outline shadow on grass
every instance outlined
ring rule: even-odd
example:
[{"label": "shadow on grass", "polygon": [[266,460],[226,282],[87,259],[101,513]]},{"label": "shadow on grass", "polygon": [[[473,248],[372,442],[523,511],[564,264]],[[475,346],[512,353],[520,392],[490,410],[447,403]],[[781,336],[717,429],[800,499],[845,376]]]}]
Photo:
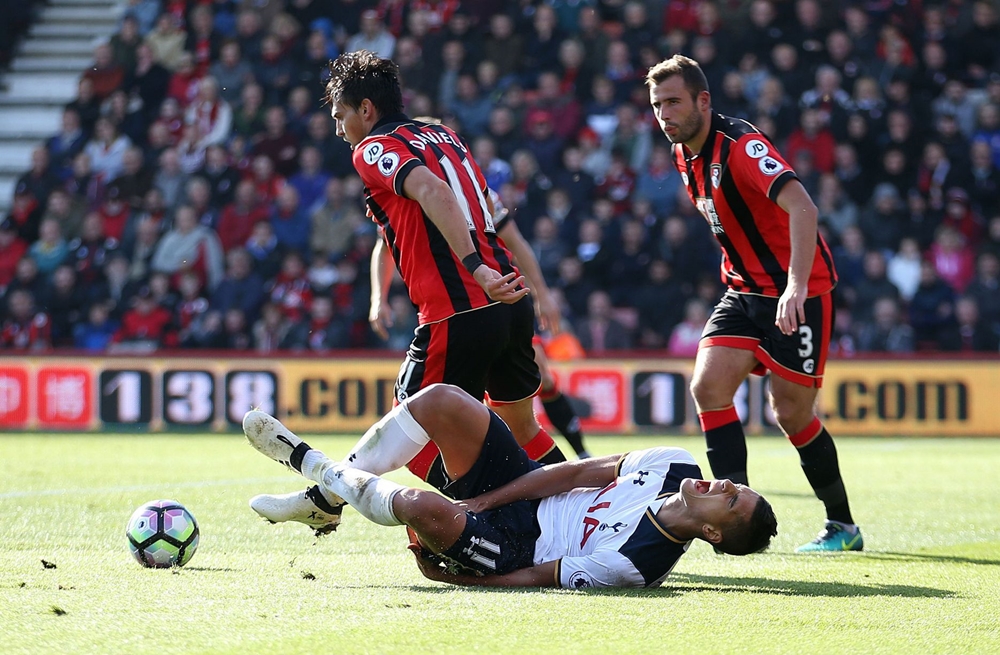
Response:
[{"label": "shadow on grass", "polygon": [[[867,597],[948,598],[956,596],[954,591],[921,586],[890,584],[861,584],[791,580],[696,575],[692,574],[676,574],[669,577],[663,586],[657,589],[606,588],[581,590],[589,594],[619,597],[665,597],[680,596],[693,592],[745,592],[786,596],[817,597]],[[409,585],[408,590],[423,593],[451,593],[457,590],[484,593],[536,593],[538,588],[500,588]]]},{"label": "shadow on grass", "polygon": [[752,578],[713,576],[690,574],[678,574],[668,579],[666,585],[675,582],[694,584],[671,588],[673,592],[682,593],[689,591],[712,591],[716,592],[741,591],[787,596],[830,597],[870,597],[879,596],[925,598],[946,598],[956,595],[953,591],[922,586],[891,584],[863,584],[793,580],[784,580],[769,578]]},{"label": "shadow on grass", "polygon": [[885,551],[865,551],[858,553],[852,553],[852,557],[885,561],[918,562],[957,563],[989,566],[1000,566],[1000,558],[990,559],[928,553],[927,554]]}]

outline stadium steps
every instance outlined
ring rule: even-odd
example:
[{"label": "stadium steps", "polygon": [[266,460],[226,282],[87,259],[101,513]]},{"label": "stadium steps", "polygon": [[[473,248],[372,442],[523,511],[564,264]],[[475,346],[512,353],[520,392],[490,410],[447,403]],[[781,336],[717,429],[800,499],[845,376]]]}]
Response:
[{"label": "stadium steps", "polygon": [[120,13],[120,2],[116,0],[50,0],[39,19],[30,29],[7,73],[0,76],[0,205],[0,213],[10,208],[16,179],[29,168],[31,153],[44,139],[58,131],[62,107],[75,97],[79,76],[91,62],[95,45],[115,33]]}]

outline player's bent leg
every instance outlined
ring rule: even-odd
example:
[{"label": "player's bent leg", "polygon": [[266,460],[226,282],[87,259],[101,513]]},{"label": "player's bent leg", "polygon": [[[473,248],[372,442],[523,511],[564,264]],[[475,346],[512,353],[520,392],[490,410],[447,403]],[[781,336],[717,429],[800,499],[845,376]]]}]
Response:
[{"label": "player's bent leg", "polygon": [[490,402],[489,406],[510,428],[519,445],[528,453],[529,458],[544,464],[550,464],[567,460],[552,438],[538,423],[534,415],[532,398],[526,398],[512,403],[498,403]]},{"label": "player's bent leg", "polygon": [[801,467],[817,497],[825,504],[827,523],[814,541],[797,548],[797,552],[825,552],[864,549],[863,537],[852,516],[845,487],[841,476],[836,448],[832,438],[813,410],[818,389],[801,385],[773,374],[770,381],[771,394],[770,402],[778,424],[799,453]]},{"label": "player's bent leg", "polygon": [[758,363],[752,351],[728,346],[709,346],[699,347],[690,389],[699,415],[699,420],[706,439],[707,454],[714,478],[727,479],[740,484],[748,484],[746,442],[741,422],[733,404],[733,398],[738,388]]},{"label": "player's bent leg", "polygon": [[424,389],[408,400],[409,410],[415,420],[425,430],[429,438],[439,450],[449,476],[453,479],[460,477],[468,471],[478,458],[490,423],[490,414],[485,406],[460,389],[451,385],[437,384]]}]

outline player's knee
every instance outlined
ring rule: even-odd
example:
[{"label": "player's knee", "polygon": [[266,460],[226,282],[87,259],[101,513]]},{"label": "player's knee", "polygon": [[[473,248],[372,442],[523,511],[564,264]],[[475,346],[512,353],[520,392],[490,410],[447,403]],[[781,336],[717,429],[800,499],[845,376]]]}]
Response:
[{"label": "player's knee", "polygon": [[701,376],[696,376],[690,383],[690,392],[699,410],[715,409],[720,408],[730,403],[732,399],[731,397],[726,398],[724,393],[720,393],[719,385],[711,382],[707,377]]},{"label": "player's knee", "polygon": [[798,399],[772,396],[770,400],[770,405],[776,421],[785,432],[794,433],[803,427],[813,418],[813,406],[802,403]]}]

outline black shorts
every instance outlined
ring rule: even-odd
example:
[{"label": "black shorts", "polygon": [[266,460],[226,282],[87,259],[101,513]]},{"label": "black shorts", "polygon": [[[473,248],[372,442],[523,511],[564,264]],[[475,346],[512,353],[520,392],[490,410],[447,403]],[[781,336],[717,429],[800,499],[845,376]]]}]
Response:
[{"label": "black shorts", "polygon": [[[441,558],[459,570],[481,574],[503,574],[533,565],[535,543],[541,533],[536,515],[539,501],[521,501],[479,513],[466,512],[466,528],[456,543],[440,554]],[[469,499],[500,487],[517,478],[542,466],[538,462],[532,461],[517,443],[506,424],[495,414],[491,412],[491,422],[478,459],[469,471],[458,479],[446,482],[439,489],[453,499]]]},{"label": "black shorts", "polygon": [[476,310],[457,314],[443,321],[419,326],[400,369],[395,386],[396,400],[401,402],[421,389],[435,383],[445,383],[458,386],[478,400],[482,400],[488,392],[491,402],[512,403],[531,397],[538,391],[542,382],[532,346],[534,315],[532,303],[527,297],[513,304],[498,303]]},{"label": "black shorts", "polygon": [[777,376],[808,387],[821,387],[835,313],[832,292],[807,299],[805,303],[805,321],[794,335],[784,335],[774,323],[777,309],[778,298],[738,293],[729,289],[716,306],[703,331],[699,347],[724,346],[752,351],[760,363],[752,372],[761,376],[768,370]]}]

